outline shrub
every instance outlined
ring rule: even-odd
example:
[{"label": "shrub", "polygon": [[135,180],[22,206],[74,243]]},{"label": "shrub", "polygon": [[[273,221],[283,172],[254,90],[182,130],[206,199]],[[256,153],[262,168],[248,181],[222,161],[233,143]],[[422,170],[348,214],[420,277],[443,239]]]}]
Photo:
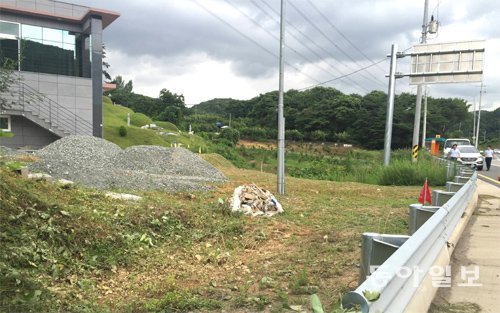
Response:
[{"label": "shrub", "polygon": [[327,137],[327,133],[323,131],[319,130],[314,130],[310,135],[310,139],[314,141],[325,141]]},{"label": "shrub", "polygon": [[301,141],[304,139],[304,135],[299,131],[295,129],[291,129],[293,130],[286,130],[285,133],[285,138],[289,140],[300,141]]},{"label": "shrub", "polygon": [[446,185],[446,168],[443,166],[432,160],[422,158],[416,163],[414,163],[410,160],[395,160],[381,171],[378,182],[381,185],[422,185],[426,178],[427,178],[430,185]]},{"label": "shrub", "polygon": [[127,129],[126,127],[122,125],[123,126],[120,126],[118,130],[120,137],[126,137],[127,135]]},{"label": "shrub", "polygon": [[238,141],[240,137],[240,134],[238,130],[231,128],[225,128],[227,129],[223,129],[219,136],[219,138],[228,140],[234,144],[236,144]]},{"label": "shrub", "polygon": [[141,113],[132,113],[130,116],[130,124],[139,127],[151,124],[152,122],[151,118]]}]

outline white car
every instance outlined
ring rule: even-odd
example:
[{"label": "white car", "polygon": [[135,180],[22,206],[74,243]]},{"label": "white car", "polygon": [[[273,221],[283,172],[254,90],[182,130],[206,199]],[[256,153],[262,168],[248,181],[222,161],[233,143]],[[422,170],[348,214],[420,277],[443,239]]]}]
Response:
[{"label": "white car", "polygon": [[444,157],[446,158],[449,152],[454,144],[457,144],[457,146],[464,145],[471,145],[470,140],[465,138],[450,138],[445,140],[443,154],[444,152]]},{"label": "white car", "polygon": [[483,168],[483,161],[484,161],[483,157],[478,150],[478,149],[471,145],[460,145],[456,147],[460,152],[460,158],[456,160],[462,164],[476,168],[478,170],[482,170]]}]

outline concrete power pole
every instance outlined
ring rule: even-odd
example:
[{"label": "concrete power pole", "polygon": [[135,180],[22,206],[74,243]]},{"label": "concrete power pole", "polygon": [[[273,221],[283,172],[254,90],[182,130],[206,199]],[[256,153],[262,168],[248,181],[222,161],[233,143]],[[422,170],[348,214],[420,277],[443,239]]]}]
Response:
[{"label": "concrete power pole", "polygon": [[473,128],[472,137],[474,145],[476,145],[475,134],[476,136],[476,105],[475,98],[474,96],[473,111]]},{"label": "concrete power pole", "polygon": [[427,121],[427,100],[428,88],[429,87],[425,86],[424,99],[424,112],[422,130],[422,138],[421,147],[424,148],[425,148],[426,131],[427,131],[426,127]]},{"label": "concrete power pole", "polygon": [[481,110],[482,94],[486,91],[483,91],[483,86],[484,88],[483,82],[481,82],[480,91],[479,103],[478,107],[478,111],[477,126],[475,140],[475,147],[478,148],[479,135],[480,125]]},{"label": "concrete power pole", "polygon": [[[419,146],[419,136],[420,122],[421,114],[422,92],[422,84],[417,85],[417,95],[415,113],[414,125],[413,134],[412,147]],[[428,16],[428,0],[425,0],[424,9],[424,14],[423,18],[421,42],[422,44],[426,43],[427,38]],[[418,160],[412,156],[412,162]]]},{"label": "concrete power pole", "polygon": [[278,111],[278,132],[277,173],[277,190],[279,194],[283,195],[285,192],[285,183],[284,176],[285,156],[284,152],[285,146],[285,133],[284,106],[283,102],[284,94],[284,59],[285,37],[285,0],[281,0],[280,34],[280,44],[279,67],[279,88]]},{"label": "concrete power pole", "polygon": [[384,143],[384,166],[388,166],[390,162],[391,145],[392,137],[392,129],[393,119],[394,105],[395,83],[396,76],[395,78],[397,63],[397,55],[398,45],[393,43],[391,50],[391,57],[390,68],[389,81],[388,98],[386,118],[385,138]]}]

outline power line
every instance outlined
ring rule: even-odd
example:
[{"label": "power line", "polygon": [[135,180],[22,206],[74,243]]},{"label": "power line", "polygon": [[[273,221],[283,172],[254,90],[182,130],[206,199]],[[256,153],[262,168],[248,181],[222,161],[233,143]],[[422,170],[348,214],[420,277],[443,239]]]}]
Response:
[{"label": "power line", "polygon": [[[208,13],[232,29],[239,34],[259,47],[265,51],[269,54],[277,58],[278,58],[278,55],[277,55],[273,52],[242,32],[238,29],[222,18],[200,3],[195,0],[191,0],[193,2]],[[300,70],[300,69],[291,64],[287,62],[285,62],[286,64],[294,69],[311,80],[319,83],[319,80],[316,79]]]},{"label": "power line", "polygon": [[386,61],[386,58],[384,58],[365,67],[359,69],[347,74],[319,83],[315,85],[309,86],[298,90],[298,91],[302,91],[308,89],[309,89],[322,85],[329,83],[333,81],[338,80],[357,73],[361,71],[365,70],[369,68],[377,65],[383,62],[384,61]]},{"label": "power line", "polygon": [[[258,22],[239,8],[230,2],[230,0],[223,0],[228,4],[234,9],[244,16],[249,20],[255,25],[264,31],[273,38],[278,41],[279,41],[279,37],[275,35],[271,32],[265,28]],[[332,75],[324,69],[319,66],[312,60],[306,56],[296,50],[285,43],[285,47],[289,48],[289,49],[302,58],[319,69],[323,71],[328,75]],[[315,51],[309,50],[313,52]]]},{"label": "power line", "polygon": [[[315,56],[327,65],[336,72],[337,72],[341,75],[345,75],[345,73],[339,69],[334,65],[326,59],[318,54],[318,53],[308,46],[304,44],[303,46],[313,53]],[[296,31],[303,36],[303,38],[311,43],[316,47],[321,50],[327,55],[331,54],[326,49],[320,46],[310,38],[294,25],[287,21],[286,23],[290,26]],[[254,5],[268,16],[278,24],[280,23],[264,9],[253,0],[251,1]],[[369,90],[363,87],[355,85],[357,84],[352,78],[348,77],[346,78],[358,89],[364,92],[368,92]],[[276,14],[280,14],[272,8],[269,4],[262,0],[265,5],[272,11]],[[294,38],[298,43],[303,41],[296,37],[293,33],[289,32],[289,35]],[[379,81],[374,81],[379,84],[382,85]]]},{"label": "power line", "polygon": [[[350,54],[345,51],[326,35],[325,32],[312,22],[310,18],[304,14],[301,10],[290,1],[289,4],[291,6],[311,25],[328,41],[335,47],[345,56],[350,60],[358,65],[360,65]],[[354,69],[346,64],[345,65],[345,66],[352,70]],[[376,80],[378,78],[374,76]],[[362,76],[366,78],[363,74]],[[372,73],[367,73],[370,74]]]},{"label": "power line", "polygon": [[[330,26],[331,27],[336,31],[357,51],[364,57],[369,61],[371,62],[372,60],[359,48],[346,36],[332,23],[330,21],[318,8],[311,0],[307,0],[311,6]],[[379,66],[377,66],[381,71],[385,73],[385,70],[383,69]]]}]

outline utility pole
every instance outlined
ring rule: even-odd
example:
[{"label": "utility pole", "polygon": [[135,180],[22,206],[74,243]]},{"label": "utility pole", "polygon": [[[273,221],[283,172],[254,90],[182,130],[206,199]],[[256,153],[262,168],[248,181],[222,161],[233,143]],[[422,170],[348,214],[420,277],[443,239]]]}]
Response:
[{"label": "utility pole", "polygon": [[397,53],[398,47],[397,43],[392,45],[391,54],[390,71],[389,78],[388,101],[387,107],[386,120],[385,136],[384,145],[384,166],[388,166],[390,162],[392,131],[393,117],[394,105],[395,83],[396,76],[395,78],[396,71],[397,61]]},{"label": "utility pole", "polygon": [[472,137],[474,145],[477,146],[476,141],[476,135],[475,137],[476,131],[476,106],[475,97],[474,97],[473,114],[473,128]]},{"label": "utility pole", "polygon": [[479,135],[480,125],[481,110],[482,94],[486,91],[483,91],[483,86],[484,88],[483,82],[481,82],[480,91],[479,103],[478,108],[478,116],[477,123],[476,136],[475,147],[478,148]]},{"label": "utility pole", "polygon": [[229,113],[229,125],[228,125],[230,129],[231,125],[231,113]]},{"label": "utility pole", "polygon": [[285,147],[284,140],[285,142],[284,109],[283,99],[284,97],[284,59],[285,37],[285,0],[281,0],[280,32],[280,43],[279,66],[279,88],[278,111],[278,132],[277,173],[277,189],[279,194],[283,195],[285,192],[284,168],[285,162],[284,163],[285,156],[284,151]]},{"label": "utility pole", "polygon": [[[412,147],[419,146],[419,140],[420,118],[421,114],[422,92],[422,84],[417,85],[417,95],[415,113],[414,125],[413,134]],[[425,0],[423,21],[422,28],[422,34],[420,43],[425,44],[427,39],[428,15],[428,0]],[[412,161],[415,162],[418,160],[412,156]]]},{"label": "utility pole", "polygon": [[424,114],[423,118],[422,135],[422,140],[421,147],[424,148],[425,148],[426,131],[427,117],[427,97],[428,87],[426,84],[425,88],[424,97]]}]

